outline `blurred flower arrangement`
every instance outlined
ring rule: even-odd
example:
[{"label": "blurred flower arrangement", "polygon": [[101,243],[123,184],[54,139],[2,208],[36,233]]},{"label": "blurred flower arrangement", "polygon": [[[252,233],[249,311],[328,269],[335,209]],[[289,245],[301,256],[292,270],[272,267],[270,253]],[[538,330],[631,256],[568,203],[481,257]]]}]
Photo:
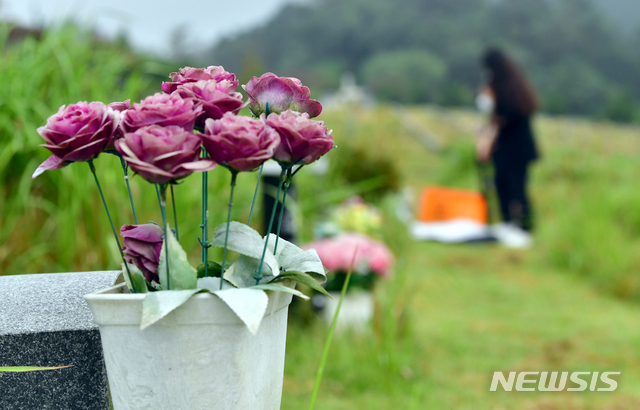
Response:
[{"label": "blurred flower arrangement", "polygon": [[322,224],[316,230],[316,234],[321,238],[305,246],[306,249],[314,249],[318,254],[324,265],[328,270],[327,281],[323,286],[329,291],[339,291],[342,287],[353,261],[353,273],[350,280],[348,290],[372,290],[379,278],[389,277],[394,260],[392,253],[384,243],[373,238],[380,238],[380,232],[383,221],[383,215],[379,209],[357,197],[353,197],[334,209],[330,216],[329,221]]},{"label": "blurred flower arrangement", "polygon": [[349,285],[348,290],[372,290],[378,279],[389,277],[393,263],[393,256],[385,244],[362,234],[349,232],[344,232],[334,237],[321,239],[305,246],[306,249],[313,249],[317,252],[325,267],[330,271],[327,277],[327,281],[324,286],[327,291],[337,291],[341,290],[353,261],[353,270]]},{"label": "blurred flower arrangement", "polygon": [[341,231],[360,233],[366,235],[376,238],[380,237],[380,231],[382,227],[383,219],[383,214],[378,208],[366,202],[359,197],[352,197],[340,206],[335,209],[331,216],[331,220],[338,226]]},{"label": "blurred flower arrangement", "polygon": [[338,206],[332,209],[327,219],[314,227],[314,233],[316,237],[323,238],[335,236],[342,232],[351,232],[360,233],[375,238],[380,238],[383,219],[383,214],[378,208],[366,202],[360,196],[355,196],[350,198]]},{"label": "blurred flower arrangement", "polygon": [[[46,171],[59,169],[77,162],[86,162],[93,175],[122,258],[122,268],[130,293],[145,293],[141,329],[150,326],[200,292],[214,293],[234,311],[252,333],[256,332],[266,308],[267,290],[290,293],[307,298],[292,285],[297,281],[325,293],[320,285],[327,278],[321,260],[314,249],[303,250],[273,234],[263,237],[250,227],[255,195],[247,223],[230,221],[235,184],[240,173],[261,170],[265,161],[273,159],[282,167],[277,197],[284,203],[291,180],[301,168],[315,161],[334,147],[332,134],[322,122],[311,119],[321,113],[321,103],[310,99],[309,89],[297,79],[278,77],[271,73],[252,78],[244,87],[249,99],[244,103],[235,75],[216,65],[205,68],[186,67],[170,75],[171,81],[162,84],[162,91],[133,104],[129,101],[106,104],[99,102],[81,102],[61,107],[38,132],[46,142],[43,146],[53,154],[34,171],[33,179]],[[195,171],[202,173],[202,235],[198,239],[202,248],[202,262],[197,269],[190,264],[180,242],[175,205],[172,229],[166,210],[168,194],[174,202],[175,186]],[[99,182],[94,162],[103,153],[113,154],[120,159],[128,190],[135,223],[121,226],[122,246],[116,231]],[[218,226],[210,239],[208,231],[208,173],[218,165],[229,170],[231,183],[227,223]],[[155,186],[163,224],[139,224],[128,178],[128,169]],[[222,261],[210,261],[207,251],[211,246],[223,248]],[[260,302],[261,312],[248,312],[242,305],[251,300]],[[276,218],[274,207],[267,233],[276,225],[278,233],[283,217]],[[227,262],[228,249],[241,254],[234,263]],[[237,115],[246,104],[250,107],[253,118]]]}]

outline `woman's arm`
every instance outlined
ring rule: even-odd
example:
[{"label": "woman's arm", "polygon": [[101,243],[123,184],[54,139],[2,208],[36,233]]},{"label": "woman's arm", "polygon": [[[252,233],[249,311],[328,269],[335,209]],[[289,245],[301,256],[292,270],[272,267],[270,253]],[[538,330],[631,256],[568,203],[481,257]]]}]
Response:
[{"label": "woman's arm", "polygon": [[490,119],[489,123],[481,127],[476,133],[476,153],[477,159],[481,162],[487,162],[491,159],[491,155],[499,129],[498,122],[495,112],[495,93],[488,84],[483,84],[480,89],[476,100],[476,104],[479,110],[484,113],[489,115]]},{"label": "woman's arm", "polygon": [[478,161],[484,163],[490,161],[499,128],[492,115],[492,121],[488,124],[483,126],[476,134],[476,154]]}]

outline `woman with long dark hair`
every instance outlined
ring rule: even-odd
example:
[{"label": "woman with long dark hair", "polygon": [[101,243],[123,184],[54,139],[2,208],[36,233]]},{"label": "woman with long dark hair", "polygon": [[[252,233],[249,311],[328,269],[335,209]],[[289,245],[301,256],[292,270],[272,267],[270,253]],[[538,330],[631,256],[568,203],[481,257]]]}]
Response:
[{"label": "woman with long dark hair", "polygon": [[536,95],[524,74],[517,65],[502,52],[496,49],[489,49],[482,58],[482,64],[486,71],[487,79],[477,99],[478,107],[490,115],[489,124],[478,135],[477,155],[481,162],[493,161],[495,176],[495,186],[498,194],[503,221],[530,232],[532,226],[532,212],[526,189],[529,164],[538,158],[538,154],[531,126],[531,118],[538,107]]}]

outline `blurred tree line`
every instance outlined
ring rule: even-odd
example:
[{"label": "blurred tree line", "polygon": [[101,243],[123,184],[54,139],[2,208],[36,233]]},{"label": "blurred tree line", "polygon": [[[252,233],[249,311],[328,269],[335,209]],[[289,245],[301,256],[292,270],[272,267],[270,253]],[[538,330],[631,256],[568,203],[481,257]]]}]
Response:
[{"label": "blurred tree line", "polygon": [[307,4],[290,4],[265,25],[218,43],[206,57],[208,63],[213,62],[239,74],[242,81],[257,71],[272,71],[282,75],[296,76],[320,92],[337,88],[342,72],[352,72],[381,99],[407,103],[435,103],[443,105],[471,105],[477,87],[482,81],[479,58],[486,46],[499,46],[508,51],[529,73],[540,94],[543,110],[549,113],[586,115],[627,122],[640,120],[640,40],[640,33],[626,34],[603,16],[590,0],[537,0],[517,1],[495,0],[323,0]]}]

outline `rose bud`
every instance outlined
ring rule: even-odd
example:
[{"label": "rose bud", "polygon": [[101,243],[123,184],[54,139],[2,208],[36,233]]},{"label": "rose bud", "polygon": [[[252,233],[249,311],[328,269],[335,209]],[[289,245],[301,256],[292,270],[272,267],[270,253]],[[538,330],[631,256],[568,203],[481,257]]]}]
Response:
[{"label": "rose bud", "polygon": [[238,85],[238,81],[231,81],[225,80],[218,82],[211,80],[207,81],[203,80],[201,81],[186,83],[178,86],[176,92],[184,98],[189,98],[201,106],[203,111],[196,120],[196,126],[204,128],[205,120],[209,118],[219,120],[225,113],[230,112],[237,115],[243,105],[243,98],[241,93],[235,91]]},{"label": "rose bud", "polygon": [[42,146],[50,150],[54,154],[39,166],[31,177],[35,178],[47,170],[59,169],[71,163],[91,160],[98,156],[112,141],[120,120],[119,114],[101,102],[77,102],[79,103],[60,107],[58,113],[48,118],[46,125],[37,129],[38,134],[47,141]]},{"label": "rose bud", "polygon": [[154,280],[159,283],[158,270],[159,262],[163,241],[164,230],[155,224],[142,224],[140,225],[123,225],[120,232],[123,239],[125,258],[126,262],[134,264],[139,268],[148,282],[152,282]]},{"label": "rose bud", "polygon": [[[243,87],[249,96],[249,104],[252,111],[256,116],[264,113],[278,113],[288,110],[307,113],[310,118],[318,116],[322,110],[322,106],[318,101],[310,99],[310,92],[308,87],[302,85],[301,81],[297,78],[279,77],[272,73],[265,73],[260,78],[254,77]],[[269,112],[267,112],[267,102],[269,105]]]},{"label": "rose bud", "polygon": [[133,132],[142,127],[151,125],[172,126],[178,126],[183,128],[188,131],[193,131],[195,120],[202,112],[202,108],[190,99],[184,99],[175,93],[171,94],[165,94],[157,93],[146,98],[139,103],[134,103],[133,106],[122,113],[122,127],[125,133]]},{"label": "rose bud", "polygon": [[300,113],[292,111],[286,111],[281,114],[272,114],[267,117],[266,124],[276,130],[281,138],[281,142],[274,155],[274,159],[281,163],[296,164],[308,164],[313,162],[328,152],[334,147],[333,138],[330,131],[324,125],[323,121],[310,120],[308,113]]},{"label": "rose bud", "polygon": [[235,75],[224,70],[224,68],[220,66],[210,66],[206,68],[200,68],[186,67],[179,69],[179,72],[170,74],[171,82],[163,82],[162,86],[162,90],[167,93],[171,93],[175,91],[178,85],[205,80],[213,80],[217,82],[226,81],[236,81]]},{"label": "rose bud", "polygon": [[165,126],[152,125],[138,129],[136,132],[125,134],[124,138],[115,141],[115,147],[130,168],[149,182],[160,184],[174,182],[187,176],[194,172],[208,171],[215,167],[215,162],[210,159],[200,159],[201,145],[201,135],[197,135],[178,126]]},{"label": "rose bud", "polygon": [[280,142],[278,133],[262,121],[243,116],[237,116],[227,112],[220,120],[207,119],[205,127],[205,132],[203,138],[203,145],[211,157],[216,163],[221,164],[236,171],[250,171],[258,167],[263,163],[273,157],[274,153]]}]

